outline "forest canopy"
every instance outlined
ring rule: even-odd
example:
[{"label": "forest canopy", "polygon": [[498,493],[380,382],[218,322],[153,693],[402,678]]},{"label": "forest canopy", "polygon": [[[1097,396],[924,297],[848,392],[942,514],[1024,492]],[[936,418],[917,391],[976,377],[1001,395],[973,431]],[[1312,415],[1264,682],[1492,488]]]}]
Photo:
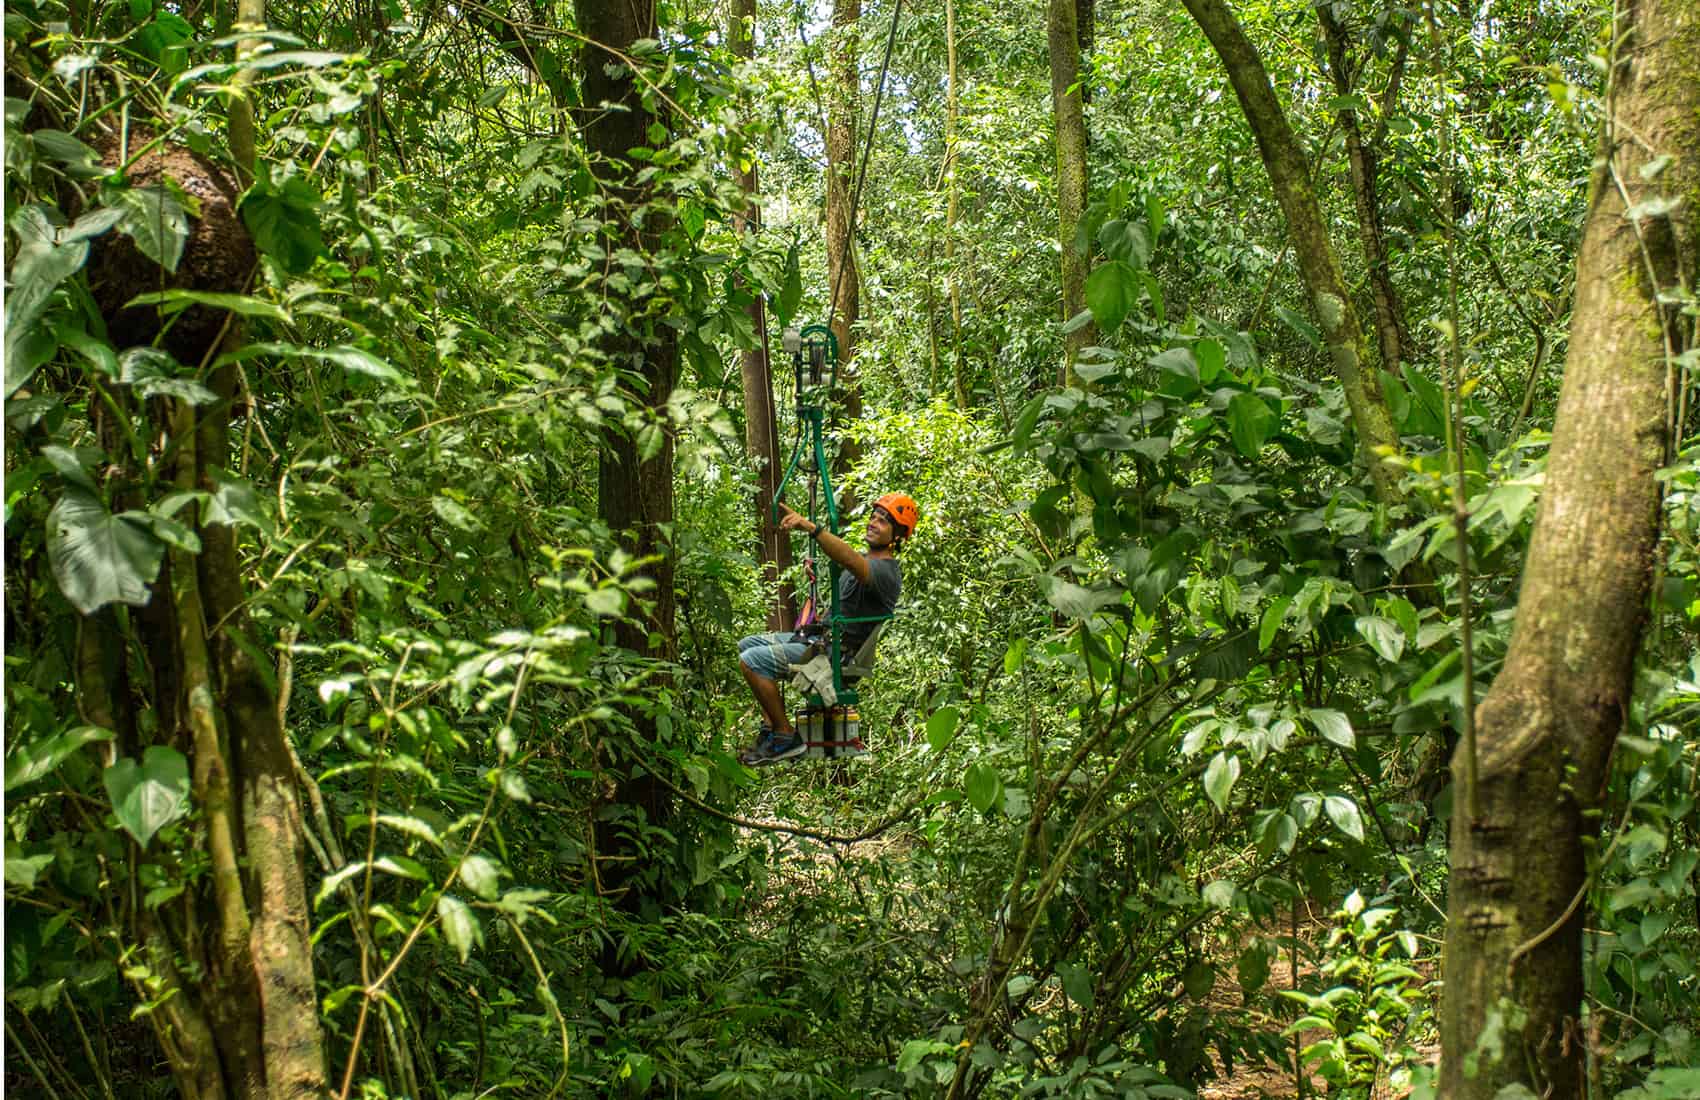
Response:
[{"label": "forest canopy", "polygon": [[[5,8],[5,1088],[18,1096],[470,1100],[489,1096],[1693,1098],[1700,1095],[1700,217],[1700,8],[1687,0],[1515,0],[1409,7],[1369,0],[832,0],[828,2],[18,0]],[[748,657],[750,637],[775,654],[814,609],[821,614],[813,682]],[[839,594],[901,576],[897,610],[849,619]]]}]

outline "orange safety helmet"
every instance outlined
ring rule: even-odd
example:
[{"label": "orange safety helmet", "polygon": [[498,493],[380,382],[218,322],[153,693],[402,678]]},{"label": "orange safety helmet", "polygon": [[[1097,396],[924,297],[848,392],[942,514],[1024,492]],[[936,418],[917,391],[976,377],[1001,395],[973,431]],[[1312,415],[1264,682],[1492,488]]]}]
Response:
[{"label": "orange safety helmet", "polygon": [[875,500],[874,507],[882,509],[890,516],[894,524],[901,529],[900,537],[906,538],[912,534],[918,520],[918,508],[916,502],[908,495],[901,493],[888,493]]}]

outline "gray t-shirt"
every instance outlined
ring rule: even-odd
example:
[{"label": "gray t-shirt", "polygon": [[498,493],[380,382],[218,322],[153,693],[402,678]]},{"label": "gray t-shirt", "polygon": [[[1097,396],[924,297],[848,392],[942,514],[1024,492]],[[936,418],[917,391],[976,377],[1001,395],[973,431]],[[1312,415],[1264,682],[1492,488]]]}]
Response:
[{"label": "gray t-shirt", "polygon": [[[902,585],[901,566],[895,558],[870,558],[868,562],[870,573],[867,584],[860,583],[850,570],[842,570],[838,585],[839,611],[845,618],[860,618],[891,615],[897,607]],[[843,648],[847,661],[879,624],[874,622],[859,622],[845,624]]]}]

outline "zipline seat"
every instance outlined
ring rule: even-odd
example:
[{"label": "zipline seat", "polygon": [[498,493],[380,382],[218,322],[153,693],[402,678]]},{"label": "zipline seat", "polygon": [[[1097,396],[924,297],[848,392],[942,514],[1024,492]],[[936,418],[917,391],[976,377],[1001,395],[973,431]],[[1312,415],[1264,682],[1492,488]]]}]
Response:
[{"label": "zipline seat", "polygon": [[[856,687],[862,679],[873,671],[879,639],[890,619],[876,624],[848,662],[843,663],[840,675],[844,690],[832,706],[824,706],[819,695],[813,695],[800,714],[796,726],[807,746],[805,757],[811,759],[845,758],[868,755],[869,750],[860,735],[860,720]],[[792,672],[799,672],[807,662],[825,651],[825,643],[816,643],[805,655],[805,661],[790,665]]]}]

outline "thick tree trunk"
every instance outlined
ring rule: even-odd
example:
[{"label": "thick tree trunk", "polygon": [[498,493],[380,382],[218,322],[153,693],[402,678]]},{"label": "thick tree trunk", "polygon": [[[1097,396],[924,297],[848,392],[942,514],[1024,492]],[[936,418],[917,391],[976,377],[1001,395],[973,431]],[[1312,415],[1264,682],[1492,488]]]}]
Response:
[{"label": "thick tree trunk", "polygon": [[[1700,11],[1689,0],[1636,0],[1620,7],[1606,125],[1577,266],[1577,298],[1545,489],[1527,559],[1512,642],[1502,671],[1479,712],[1477,790],[1468,791],[1468,746],[1457,754],[1442,1033],[1442,1094],[1454,1100],[1489,1100],[1508,1084],[1521,1083],[1538,1095],[1581,1096],[1586,1042],[1581,1029],[1584,840],[1593,835],[1612,748],[1629,712],[1633,664],[1644,624],[1661,520],[1655,471],[1667,461],[1669,359],[1682,351],[1688,326],[1654,294],[1692,277],[1700,257],[1700,226],[1693,209],[1700,185]],[[1679,196],[1683,204],[1663,215],[1626,218],[1625,191],[1630,205]],[[1478,1049],[1495,1020],[1505,1025],[1503,1058]],[[1673,158],[1649,181],[1641,171],[1661,155]]]},{"label": "thick tree trunk", "polygon": [[[841,409],[845,421],[853,425],[861,419],[863,408],[855,364],[855,330],[859,319],[860,279],[852,222],[856,165],[855,141],[860,85],[858,59],[860,0],[834,0],[832,24],[834,37],[829,97],[827,142],[826,237],[831,327],[838,344]],[[843,439],[834,466],[839,475],[849,470],[860,457],[860,447],[853,440]],[[840,507],[847,510],[855,503],[841,490]]]},{"label": "thick tree trunk", "polygon": [[[674,563],[666,532],[674,517],[673,475],[674,445],[667,409],[676,382],[677,350],[673,331],[647,312],[647,303],[627,301],[631,312],[616,319],[616,330],[604,341],[603,350],[624,373],[633,395],[663,428],[659,448],[646,460],[637,436],[616,424],[601,433],[598,478],[598,514],[630,554],[656,560],[644,570],[655,586],[646,614],[639,609],[615,625],[614,638],[618,647],[670,661],[676,654]],[[588,38],[581,61],[581,99],[587,110],[581,134],[600,185],[612,200],[607,213],[615,222],[616,245],[648,257],[659,247],[659,214],[653,209],[637,215],[649,196],[647,187],[632,181],[637,169],[626,157],[631,148],[652,145],[646,130],[656,119],[643,105],[640,84],[618,56],[640,39],[659,37],[654,0],[603,3],[599,0],[574,0],[578,30]],[[596,841],[599,856],[611,857],[598,880],[628,908],[636,908],[642,900],[625,886],[637,870],[632,812],[653,825],[664,820],[672,807],[668,791],[646,768],[631,777],[622,761],[607,760],[617,775],[611,801],[624,812],[599,815]],[[630,715],[639,742],[652,742],[659,735],[651,716],[637,708]],[[604,965],[626,970],[611,946]]]},{"label": "thick tree trunk", "polygon": [[1252,131],[1288,225],[1307,292],[1322,329],[1334,371],[1342,386],[1357,432],[1360,453],[1369,470],[1377,499],[1391,503],[1401,498],[1396,471],[1381,460],[1378,449],[1397,450],[1399,442],[1361,326],[1343,278],[1309,174],[1307,161],[1276,97],[1259,54],[1223,0],[1183,0],[1221,59]]},{"label": "thick tree trunk", "polygon": [[[1058,228],[1061,257],[1062,319],[1066,321],[1086,309],[1085,290],[1088,254],[1076,246],[1078,227],[1088,199],[1087,158],[1088,141],[1080,82],[1080,45],[1077,0],[1050,0],[1047,25],[1056,151]],[[1096,327],[1089,323],[1065,336],[1065,359],[1059,378],[1060,384],[1082,384],[1073,371],[1079,350],[1097,341]]]},{"label": "thick tree trunk", "polygon": [[[638,82],[620,60],[602,47],[623,52],[636,40],[657,37],[654,0],[635,0],[615,4],[575,0],[578,29],[589,39],[582,62],[582,102],[588,106],[582,134],[600,184],[615,201],[610,208],[624,246],[642,255],[654,253],[658,238],[656,211],[647,211],[640,222],[633,216],[648,197],[646,187],[633,183],[634,165],[626,159],[630,149],[651,144],[645,133],[655,118],[644,107]],[[615,631],[619,645],[637,652],[672,657],[676,641],[672,559],[663,529],[673,521],[673,442],[671,430],[664,430],[660,450],[644,460],[635,436],[616,425],[602,434],[598,484],[599,514],[635,556],[661,555],[648,572],[656,586],[647,622],[624,623]],[[666,410],[676,382],[677,354],[673,331],[653,318],[623,317],[616,333],[603,344],[611,360],[628,374],[637,399],[665,423]]]},{"label": "thick tree trunk", "polygon": [[[768,610],[767,629],[774,632],[788,629],[797,614],[794,594],[779,582],[791,564],[790,539],[779,530],[771,504],[778,490],[784,456],[780,455],[771,368],[763,341],[740,354],[740,373],[744,398],[746,455],[756,468],[755,510],[764,586],[780,595]],[[730,16],[729,42],[733,55],[746,61],[754,57],[755,0],[733,0]],[[757,169],[752,156],[749,169],[738,173],[740,185],[750,204],[747,212],[736,219],[736,230],[742,235],[760,227],[760,210],[754,201],[759,191]],[[758,295],[747,310],[758,337],[766,334],[765,304]]]},{"label": "thick tree trunk", "polygon": [[[1356,109],[1343,106],[1337,113],[1345,141],[1358,220],[1360,241],[1376,315],[1376,328],[1383,368],[1399,375],[1409,342],[1401,301],[1392,282],[1379,201],[1377,151],[1373,144],[1365,140]],[[1353,95],[1354,85],[1346,31],[1334,15],[1331,3],[1317,4],[1317,16],[1329,57],[1328,68],[1336,90],[1342,97]],[[1395,66],[1395,81],[1404,58],[1403,45]]]}]

